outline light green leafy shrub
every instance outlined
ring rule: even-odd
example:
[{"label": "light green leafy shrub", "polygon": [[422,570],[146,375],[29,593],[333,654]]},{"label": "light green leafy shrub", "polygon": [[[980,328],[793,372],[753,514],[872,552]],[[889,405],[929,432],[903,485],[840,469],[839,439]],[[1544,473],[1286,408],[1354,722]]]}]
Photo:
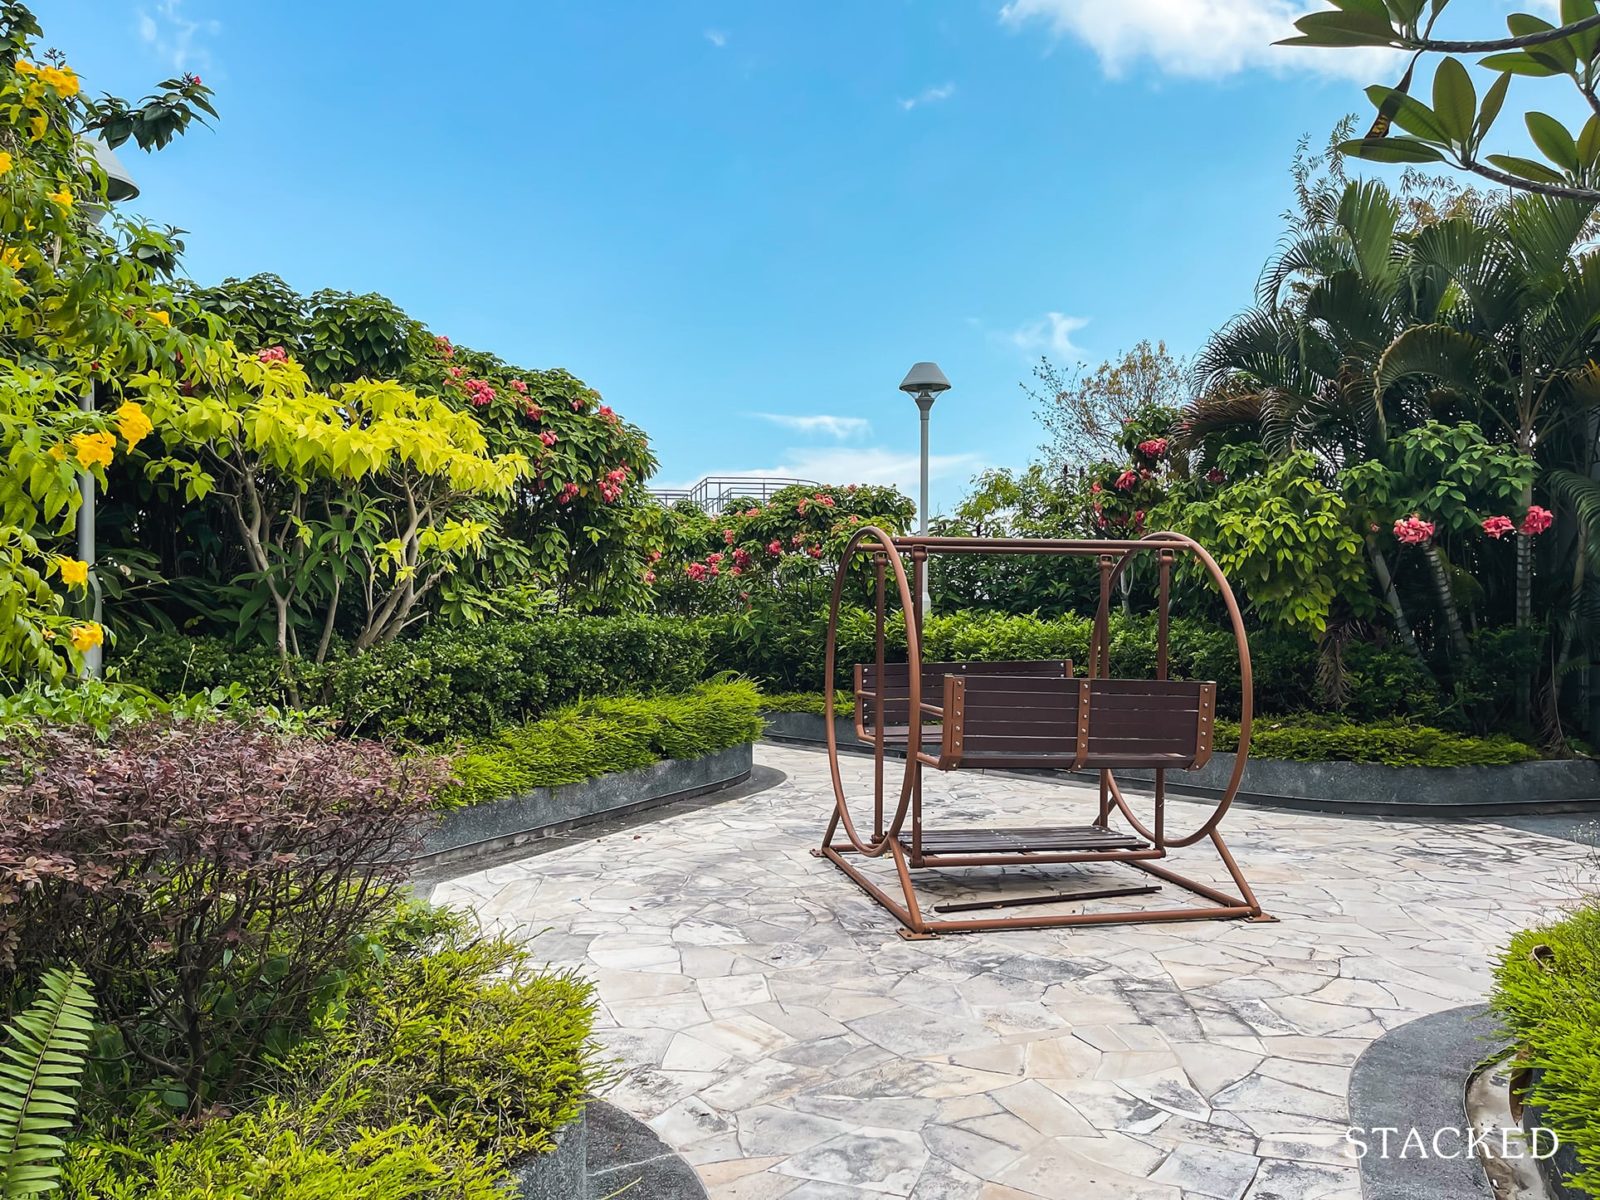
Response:
[{"label": "light green leafy shrub", "polygon": [[733,680],[707,683],[681,694],[644,697],[610,697],[584,701],[469,746],[453,760],[459,783],[441,794],[441,807],[454,807],[491,801],[539,788],[574,783],[604,774],[645,766],[661,759],[694,759],[754,740],[761,735],[761,695],[753,682]]},{"label": "light green leafy shrub", "polygon": [[5,1040],[0,1042],[0,1195],[9,1200],[58,1190],[66,1134],[71,1128],[93,1028],[93,1004],[90,981],[75,968],[70,971],[51,969],[41,979],[38,994],[29,1006],[4,1027]]},{"label": "light green leafy shrub", "polygon": [[1582,1169],[1565,1183],[1590,1195],[1600,1196],[1600,904],[1592,899],[1565,919],[1515,935],[1497,965],[1491,1005],[1519,1052],[1521,1062],[1541,1072],[1527,1098],[1544,1110],[1544,1120],[1566,1146],[1573,1150]]},{"label": "light green leafy shrub", "polygon": [[[1301,715],[1290,718],[1258,717],[1253,724],[1250,752],[1252,758],[1309,761],[1347,761],[1402,766],[1444,767],[1511,764],[1539,759],[1538,750],[1507,735],[1471,736],[1391,719],[1362,724],[1334,717]],[[1218,720],[1214,748],[1222,752],[1237,749],[1239,726],[1232,721]]]}]

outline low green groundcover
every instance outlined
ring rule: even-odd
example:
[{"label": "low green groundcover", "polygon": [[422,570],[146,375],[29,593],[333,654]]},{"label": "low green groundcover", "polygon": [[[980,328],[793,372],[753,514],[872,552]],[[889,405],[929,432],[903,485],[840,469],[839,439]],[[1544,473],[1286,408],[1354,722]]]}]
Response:
[{"label": "low green groundcover", "polygon": [[1563,920],[1515,935],[1498,965],[1491,1002],[1527,1066],[1542,1069],[1528,1099],[1544,1109],[1546,1123],[1575,1154],[1582,1169],[1565,1182],[1588,1195],[1600,1196],[1600,901],[1592,899]]},{"label": "low green groundcover", "polygon": [[502,937],[478,932],[460,915],[408,906],[380,934],[384,950],[312,1036],[278,1062],[260,1101],[233,1112],[219,1112],[188,1130],[155,1118],[120,1113],[114,1125],[96,1119],[69,1147],[62,1196],[74,1200],[505,1200],[506,1165],[518,1157],[550,1150],[555,1132],[574,1118],[605,1073],[593,1059],[593,986],[574,974],[539,971],[527,953]]},{"label": "low green groundcover", "polygon": [[695,759],[755,740],[762,733],[762,699],[756,685],[743,679],[707,682],[687,692],[675,695],[606,697],[577,702],[540,719],[467,746],[453,760],[458,783],[441,793],[439,807],[450,808],[498,800],[537,788],[574,783],[613,772],[646,766],[664,759]]},{"label": "low green groundcover", "polygon": [[[1251,756],[1263,759],[1376,763],[1391,766],[1432,766],[1501,765],[1539,759],[1538,750],[1507,735],[1469,736],[1394,719],[1362,723],[1309,713],[1285,717],[1260,716],[1254,721]],[[762,697],[762,708],[767,712],[823,714],[825,698],[819,693],[784,693]],[[1237,748],[1239,729],[1237,722],[1218,720],[1214,749],[1229,752]],[[835,710],[838,716],[852,716],[854,705],[847,691],[835,694]]]}]

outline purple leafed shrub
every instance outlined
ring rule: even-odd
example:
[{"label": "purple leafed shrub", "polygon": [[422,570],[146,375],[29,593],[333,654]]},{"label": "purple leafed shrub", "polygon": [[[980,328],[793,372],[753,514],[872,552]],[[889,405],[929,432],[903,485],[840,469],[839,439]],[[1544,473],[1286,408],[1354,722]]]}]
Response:
[{"label": "purple leafed shrub", "polygon": [[78,964],[94,981],[99,1019],[111,1028],[98,1046],[92,1083],[108,1100],[154,1097],[191,1114],[231,1101],[271,1055],[287,1050],[321,1012],[341,1002],[348,976],[373,952],[367,936],[391,906],[402,863],[448,769],[441,760],[399,757],[375,742],[309,740],[225,722],[149,724],[118,730],[103,744],[82,727],[0,735],[0,1014],[16,1007],[24,981],[63,961]]}]

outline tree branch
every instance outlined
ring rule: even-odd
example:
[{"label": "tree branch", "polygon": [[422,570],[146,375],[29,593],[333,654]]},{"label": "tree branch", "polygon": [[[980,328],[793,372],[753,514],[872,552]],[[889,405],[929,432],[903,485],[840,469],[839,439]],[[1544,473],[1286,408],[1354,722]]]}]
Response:
[{"label": "tree branch", "polygon": [[1553,29],[1520,36],[1497,39],[1461,41],[1437,40],[1425,37],[1413,39],[1397,38],[1393,44],[1400,48],[1430,53],[1451,53],[1464,54],[1487,53],[1520,49],[1560,41],[1591,29],[1600,28],[1600,16],[1595,16]]},{"label": "tree branch", "polygon": [[1600,203],[1600,189],[1575,187],[1570,185],[1545,183],[1524,179],[1482,164],[1474,160],[1466,160],[1461,165],[1467,170],[1482,177],[1511,188],[1559,198],[1565,198],[1591,203]]}]

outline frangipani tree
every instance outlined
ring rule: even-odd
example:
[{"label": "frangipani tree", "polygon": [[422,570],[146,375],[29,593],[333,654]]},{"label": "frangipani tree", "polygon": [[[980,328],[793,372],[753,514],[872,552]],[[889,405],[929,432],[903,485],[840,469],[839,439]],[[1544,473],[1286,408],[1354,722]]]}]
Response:
[{"label": "frangipani tree", "polygon": [[162,377],[135,378],[160,429],[167,453],[150,461],[148,471],[178,481],[188,499],[201,500],[214,491],[224,500],[245,550],[253,596],[240,620],[269,605],[279,656],[303,653],[293,615],[313,605],[319,618],[315,658],[325,657],[347,589],[355,590],[359,613],[354,643],[357,651],[392,639],[422,615],[419,605],[450,573],[481,551],[494,500],[506,497],[531,467],[522,454],[493,454],[473,415],[391,381],[357,381],[321,392],[313,390],[303,368],[280,349],[235,357],[215,385],[194,396]]}]

